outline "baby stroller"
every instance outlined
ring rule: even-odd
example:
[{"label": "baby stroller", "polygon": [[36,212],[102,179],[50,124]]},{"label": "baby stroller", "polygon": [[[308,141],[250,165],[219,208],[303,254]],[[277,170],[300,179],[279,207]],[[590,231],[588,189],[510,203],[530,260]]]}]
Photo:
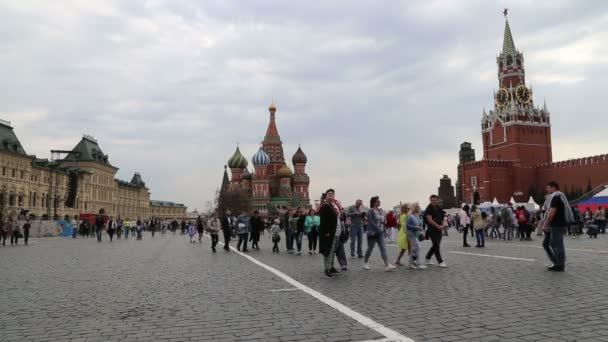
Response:
[{"label": "baby stroller", "polygon": [[599,228],[597,224],[594,222],[590,220],[586,222],[587,235],[588,233],[590,239],[591,238],[597,238],[598,232],[599,232]]}]

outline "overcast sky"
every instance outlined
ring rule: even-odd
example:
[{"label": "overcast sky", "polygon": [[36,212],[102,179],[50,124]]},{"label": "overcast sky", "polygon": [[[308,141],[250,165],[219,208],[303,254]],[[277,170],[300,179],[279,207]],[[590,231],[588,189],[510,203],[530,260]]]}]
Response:
[{"label": "overcast sky", "polygon": [[380,195],[386,207],[402,201],[427,200],[429,194],[437,192],[440,177],[447,173],[455,182],[459,143],[470,140],[481,159],[480,119],[483,108],[493,107],[492,91],[497,87],[496,55],[501,51],[504,26],[503,7],[509,7],[511,28],[517,48],[524,53],[528,86],[531,82],[537,105],[545,99],[552,115],[554,160],[606,153],[608,134],[605,91],[608,69],[608,1],[528,1],[261,1],[194,1],[0,0],[0,117],[11,122],[27,153],[48,159],[50,149],[72,149],[84,133],[95,136],[112,163],[120,168],[117,177],[128,180],[138,170],[151,190],[153,199],[177,201],[201,210],[221,183],[224,162],[232,155],[238,141],[245,156],[252,157],[268,125],[268,107],[273,97],[277,105],[277,123],[288,161],[300,143],[309,160],[307,168],[314,197],[330,186],[336,189],[338,198],[347,204],[358,198]]}]

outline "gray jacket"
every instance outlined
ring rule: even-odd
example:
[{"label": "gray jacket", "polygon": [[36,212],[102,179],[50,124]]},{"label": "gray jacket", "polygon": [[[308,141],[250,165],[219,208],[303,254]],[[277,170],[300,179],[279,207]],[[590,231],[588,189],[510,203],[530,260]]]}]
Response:
[{"label": "gray jacket", "polygon": [[353,206],[349,207],[347,211],[347,215],[351,220],[351,225],[354,226],[362,227],[363,225],[363,216],[365,212],[365,210],[363,206],[357,207],[353,205]]}]

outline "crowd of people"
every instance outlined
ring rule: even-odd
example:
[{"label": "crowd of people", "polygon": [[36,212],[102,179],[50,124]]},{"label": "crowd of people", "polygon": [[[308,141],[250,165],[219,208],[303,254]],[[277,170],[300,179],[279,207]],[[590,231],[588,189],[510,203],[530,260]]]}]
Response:
[{"label": "crowd of people", "polygon": [[[229,209],[215,212],[204,218],[200,216],[194,221],[163,220],[155,218],[130,220],[106,215],[102,208],[93,220],[73,221],[73,237],[96,237],[98,242],[102,242],[104,231],[112,242],[114,237],[128,239],[130,235],[138,240],[142,240],[144,231],[150,232],[153,238],[157,231],[164,235],[168,231],[174,234],[181,230],[182,235],[189,235],[191,243],[201,243],[205,234],[210,235],[212,252],[217,252],[220,232],[223,236],[224,250],[229,251],[232,238],[237,240],[236,249],[244,253],[260,249],[259,241],[268,231],[268,238],[272,243],[272,253],[280,253],[279,244],[284,236],[286,252],[290,254],[300,255],[306,251],[303,242],[306,235],[308,255],[323,255],[324,277],[332,278],[349,269],[345,244],[350,240],[350,257],[363,259],[363,269],[371,270],[369,260],[377,246],[386,271],[394,271],[397,266],[403,266],[402,259],[407,254],[409,268],[424,269],[433,264],[433,256],[439,267],[448,267],[441,254],[441,240],[452,226],[462,235],[463,247],[469,247],[468,234],[477,241],[475,247],[484,248],[486,239],[519,240],[532,240],[532,234],[535,230],[539,236],[544,236],[543,245],[552,263],[549,269],[563,272],[565,263],[563,240],[565,234],[579,236],[585,230],[592,239],[606,230],[606,210],[600,206],[594,214],[589,209],[583,213],[575,206],[570,206],[557,183],[552,182],[547,185],[547,199],[539,211],[533,212],[522,206],[515,208],[512,203],[501,209],[493,207],[483,211],[476,205],[465,205],[453,215],[448,214],[439,206],[439,199],[435,194],[429,197],[430,204],[423,210],[417,202],[402,204],[397,214],[393,211],[386,212],[381,209],[381,199],[377,196],[372,197],[366,209],[361,199],[345,209],[335,196],[335,190],[330,189],[325,192],[316,208],[280,208],[276,218],[262,217],[256,210],[250,216],[246,208],[236,217]],[[0,228],[0,238],[4,247],[9,236],[11,245],[16,244],[22,235],[27,246],[31,225],[28,219],[22,226],[10,217]],[[399,251],[396,260],[391,263],[387,251],[387,241],[396,241]],[[424,256],[421,251],[421,241],[430,240],[430,248]],[[363,243],[364,236],[366,241],[366,249],[364,254]],[[340,271],[335,265],[336,258]]]}]

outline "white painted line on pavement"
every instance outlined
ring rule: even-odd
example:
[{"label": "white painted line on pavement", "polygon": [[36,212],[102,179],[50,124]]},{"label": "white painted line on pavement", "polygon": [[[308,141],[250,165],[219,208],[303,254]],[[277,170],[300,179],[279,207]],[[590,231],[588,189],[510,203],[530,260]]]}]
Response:
[{"label": "white painted line on pavement", "polygon": [[281,292],[294,291],[298,291],[301,289],[295,288],[285,288],[283,289],[273,289],[268,291],[273,292]]},{"label": "white painted line on pavement", "polygon": [[[232,251],[281,278],[294,287],[308,294],[361,324],[379,333],[387,338],[387,340],[397,342],[414,342],[414,340],[376,322],[370,318],[359,313],[311,288],[299,282],[278,270],[246,254],[242,253],[233,247],[229,247]],[[219,244],[224,245],[223,243],[219,242]],[[207,234],[204,235],[209,238]]]},{"label": "white painted line on pavement", "polygon": [[[599,250],[585,249],[569,248],[565,248],[566,251],[588,252],[593,253],[604,254],[608,254],[608,251]],[[494,242],[489,242],[489,244],[496,245],[512,246],[523,247],[528,247],[532,248],[543,249],[543,247],[541,246],[527,245],[518,244],[514,244]]]},{"label": "white painted line on pavement", "polygon": [[468,255],[480,256],[487,257],[499,258],[504,259],[516,260],[527,261],[531,261],[533,262],[537,260],[533,259],[529,259],[523,258],[511,257],[495,255],[483,254],[472,253],[453,251],[449,251],[449,253],[461,254]]}]

